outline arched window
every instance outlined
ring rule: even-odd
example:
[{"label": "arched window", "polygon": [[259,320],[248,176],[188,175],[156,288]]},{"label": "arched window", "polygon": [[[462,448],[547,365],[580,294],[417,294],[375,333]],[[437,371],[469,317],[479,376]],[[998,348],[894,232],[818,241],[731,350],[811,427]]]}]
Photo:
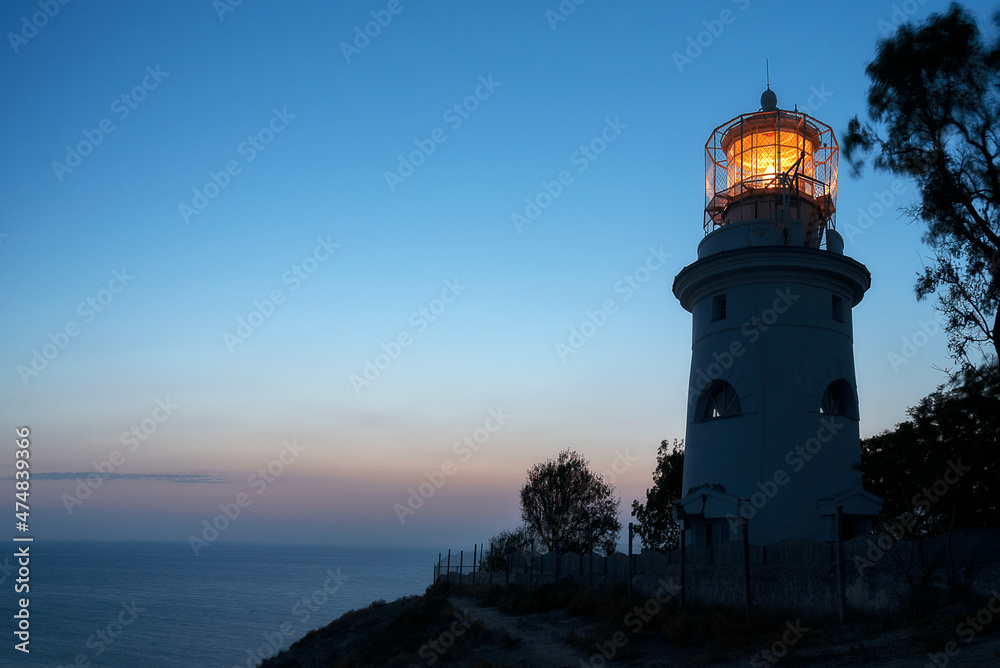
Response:
[{"label": "arched window", "polygon": [[723,381],[717,381],[704,390],[706,394],[701,419],[708,420],[731,417],[741,416],[741,408],[738,395],[732,385]]},{"label": "arched window", "polygon": [[845,379],[839,379],[832,382],[827,388],[822,398],[820,408],[820,413],[829,415],[840,416],[852,416],[854,413],[854,399],[850,384]]}]

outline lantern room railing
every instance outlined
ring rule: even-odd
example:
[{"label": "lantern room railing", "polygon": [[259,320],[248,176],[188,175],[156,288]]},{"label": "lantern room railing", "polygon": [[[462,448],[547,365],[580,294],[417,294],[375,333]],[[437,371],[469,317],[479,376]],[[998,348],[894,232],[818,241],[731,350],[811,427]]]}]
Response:
[{"label": "lantern room railing", "polygon": [[814,206],[810,209],[820,218],[813,222],[820,228],[835,228],[835,220],[839,148],[831,128],[803,113],[776,109],[741,115],[715,129],[706,144],[706,198],[704,227],[706,235],[726,224],[726,212],[732,206],[750,198],[773,197],[782,203],[777,207],[786,211],[790,199],[806,199]]}]

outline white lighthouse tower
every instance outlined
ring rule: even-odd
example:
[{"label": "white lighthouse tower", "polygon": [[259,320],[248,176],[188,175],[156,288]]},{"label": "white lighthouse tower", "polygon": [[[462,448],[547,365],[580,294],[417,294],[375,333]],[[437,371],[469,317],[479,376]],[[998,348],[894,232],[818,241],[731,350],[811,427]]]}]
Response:
[{"label": "white lighthouse tower", "polygon": [[838,508],[847,538],[867,530],[882,501],[862,488],[857,391],[853,350],[852,310],[871,285],[867,267],[844,255],[843,239],[835,230],[839,146],[830,127],[803,113],[778,109],[776,95],[768,88],[761,97],[761,111],[741,115],[715,129],[706,145],[705,237],[698,246],[697,260],[677,274],[672,290],[694,321],[682,495],[675,512],[684,525],[686,544],[704,547],[741,538],[745,518],[751,543],[768,544],[790,537],[834,540]]}]

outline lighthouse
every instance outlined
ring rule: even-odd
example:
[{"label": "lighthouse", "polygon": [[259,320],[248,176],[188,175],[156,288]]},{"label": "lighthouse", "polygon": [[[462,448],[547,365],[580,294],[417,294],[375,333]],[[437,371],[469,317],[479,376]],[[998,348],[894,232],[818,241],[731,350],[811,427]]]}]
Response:
[{"label": "lighthouse", "polygon": [[767,87],[758,112],[743,114],[714,129],[705,146],[704,237],[697,248],[697,259],[677,274],[672,291],[693,320],[682,496],[675,509],[688,545],[707,547],[742,538],[745,525],[751,543],[763,545],[794,537],[833,541],[840,526],[846,539],[869,530],[882,501],[862,488],[858,396],[853,349],[853,310],[870,286],[870,273],[863,264],[845,255],[843,238],[835,230],[839,149],[832,128],[804,113],[778,109],[776,94]]}]

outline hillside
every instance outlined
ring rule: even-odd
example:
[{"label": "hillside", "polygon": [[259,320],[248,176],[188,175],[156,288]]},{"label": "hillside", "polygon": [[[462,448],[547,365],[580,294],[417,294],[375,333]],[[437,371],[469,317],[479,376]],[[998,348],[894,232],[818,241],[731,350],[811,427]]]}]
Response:
[{"label": "hillside", "polygon": [[866,665],[894,668],[924,665],[932,656],[949,667],[1000,665],[1000,617],[970,638],[955,633],[964,619],[1000,602],[992,599],[981,608],[956,602],[925,616],[910,614],[864,620],[841,626],[833,620],[790,618],[776,614],[754,612],[749,615],[717,608],[679,611],[669,606],[650,614],[649,600],[627,597],[621,592],[594,596],[569,584],[534,588],[479,588],[461,591],[446,585],[430,587],[425,595],[404,598],[390,603],[376,602],[363,610],[351,611],[323,628],[311,632],[287,650],[261,664],[261,668],[363,667],[411,668],[415,666],[449,666],[479,668],[534,666],[600,666],[606,663],[641,668],[656,666],[769,666],[779,662],[801,666],[831,666]]}]

